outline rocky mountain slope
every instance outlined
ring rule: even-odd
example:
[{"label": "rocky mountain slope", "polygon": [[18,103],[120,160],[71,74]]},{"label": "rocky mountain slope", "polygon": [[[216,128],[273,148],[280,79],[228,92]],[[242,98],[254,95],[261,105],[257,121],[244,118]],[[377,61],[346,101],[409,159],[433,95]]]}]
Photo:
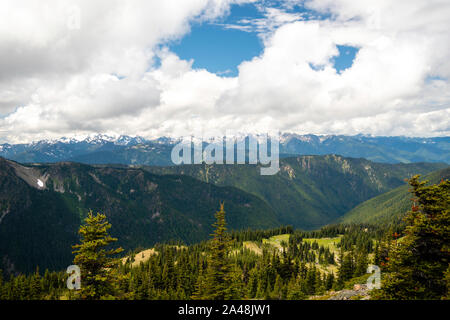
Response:
[{"label": "rocky mountain slope", "polygon": [[148,247],[158,242],[178,239],[188,243],[196,242],[207,238],[211,232],[214,215],[221,201],[225,202],[228,222],[231,229],[255,228],[267,228],[281,225],[274,210],[259,198],[234,187],[221,187],[206,183],[187,176],[170,175],[166,176],[155,175],[141,169],[105,167],[95,167],[73,163],[60,163],[49,165],[26,166],[0,158],[0,270],[31,271],[38,265],[42,268],[60,269],[68,266],[72,260],[71,245],[78,242],[77,229],[89,210],[98,211],[106,214],[112,226],[111,234],[119,239],[118,244],[127,250],[139,247]]}]

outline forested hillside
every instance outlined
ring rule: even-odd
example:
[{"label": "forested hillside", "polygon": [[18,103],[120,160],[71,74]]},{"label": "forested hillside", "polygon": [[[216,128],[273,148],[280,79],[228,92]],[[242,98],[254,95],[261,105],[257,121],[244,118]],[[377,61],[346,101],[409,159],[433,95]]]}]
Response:
[{"label": "forested hillside", "polygon": [[111,233],[120,239],[120,245],[127,249],[152,246],[157,242],[176,240],[192,243],[206,239],[212,230],[213,215],[210,214],[221,200],[227,203],[230,227],[234,229],[248,228],[268,228],[280,225],[276,214],[266,203],[255,196],[233,187],[220,187],[197,180],[187,176],[163,176],[152,174],[140,169],[130,169],[105,167],[99,168],[73,163],[64,163],[26,167],[0,158],[0,268],[13,272],[34,270],[37,265],[54,270],[67,266],[71,260],[70,245],[76,241],[78,227],[90,209],[104,212],[113,225]]},{"label": "forested hillside", "polygon": [[316,229],[335,220],[362,202],[405,184],[404,180],[416,174],[423,174],[447,167],[447,165],[438,163],[384,164],[372,162],[364,159],[347,158],[335,155],[324,156],[302,156],[284,159],[280,159],[280,172],[272,176],[260,176],[260,168],[256,165],[187,165],[167,167],[142,167],[146,170],[160,174],[179,174],[191,176],[206,182],[222,186],[232,186],[253,194],[266,201],[274,210],[283,224],[290,224],[296,227],[306,229]]},{"label": "forested hillside", "polygon": [[[410,199],[411,195],[409,191],[409,186],[406,184],[395,189],[368,200],[362,203],[347,213],[337,221],[344,223],[358,223],[385,224],[399,223],[404,217],[406,213],[410,208],[411,203]],[[450,179],[450,167],[444,168],[446,169],[436,171],[423,176],[423,180],[428,180],[430,184],[435,184],[440,182],[441,180]]]}]

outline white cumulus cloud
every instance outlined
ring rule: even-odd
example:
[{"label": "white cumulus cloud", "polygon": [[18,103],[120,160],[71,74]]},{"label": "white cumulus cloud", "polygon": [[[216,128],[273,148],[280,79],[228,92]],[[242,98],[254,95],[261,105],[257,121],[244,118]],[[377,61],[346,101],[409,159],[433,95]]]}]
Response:
[{"label": "white cumulus cloud", "polygon": [[[230,14],[230,5],[256,1],[233,0],[134,1],[128,0],[40,0],[2,0],[0,4],[0,142],[18,142],[97,132],[150,136],[189,134],[200,127],[207,129],[262,131],[273,129],[303,133],[319,133],[434,136],[450,134],[450,19],[450,5],[448,1],[326,0],[288,1],[284,7],[265,7],[265,18],[252,21],[241,21],[241,25],[227,26],[258,33],[265,42],[262,54],[240,64],[238,77],[226,77],[193,67],[192,61],[182,60],[166,47],[169,41],[181,38],[190,32],[191,23],[215,23],[216,19]],[[339,53],[337,45],[357,46],[358,51],[351,67],[339,73],[334,69],[333,60]],[[291,7],[302,4],[326,18],[322,19],[291,12]],[[261,6],[270,2],[256,3]]]}]

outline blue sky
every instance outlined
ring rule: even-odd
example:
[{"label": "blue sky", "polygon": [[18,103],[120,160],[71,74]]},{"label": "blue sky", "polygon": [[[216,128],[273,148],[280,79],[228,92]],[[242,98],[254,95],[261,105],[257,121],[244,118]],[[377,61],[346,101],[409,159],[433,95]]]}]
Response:
[{"label": "blue sky", "polygon": [[251,33],[238,30],[225,29],[221,26],[210,24],[205,24],[201,25],[195,25],[192,29],[191,33],[184,37],[181,42],[175,44],[170,47],[180,58],[187,60],[194,59],[193,68],[204,68],[211,72],[226,76],[237,76],[237,67],[242,61],[249,60],[261,53],[263,46],[256,33]]},{"label": "blue sky", "polygon": [[244,4],[231,6],[230,14],[224,18],[213,22],[201,23],[196,23],[191,27],[191,32],[180,41],[172,44],[170,49],[176,53],[180,58],[188,60],[193,59],[194,61],[193,68],[204,68],[211,72],[227,76],[237,76],[237,67],[242,61],[249,60],[261,53],[263,49],[263,45],[261,40],[256,32],[249,32],[233,29],[227,29],[223,24],[234,24],[243,19],[252,19],[263,18],[262,12],[258,10],[256,6],[252,4]]},{"label": "blue sky", "polygon": [[[194,23],[191,28],[191,32],[178,41],[171,43],[170,49],[183,59],[188,60],[192,59],[194,68],[204,69],[222,76],[237,76],[239,64],[261,54],[264,48],[263,42],[259,34],[261,30],[251,27],[252,22],[244,23],[242,22],[261,20],[265,18],[265,9],[270,8],[280,9],[293,14],[301,14],[304,20],[313,19],[323,19],[331,17],[308,9],[301,5],[295,5],[289,8],[277,1],[266,1],[266,6],[257,3],[251,4],[233,5],[228,15],[215,21],[202,23]],[[358,49],[350,46],[338,45],[339,56],[334,57],[331,61],[338,73],[352,66],[352,64]],[[241,29],[237,29],[240,25]]]}]

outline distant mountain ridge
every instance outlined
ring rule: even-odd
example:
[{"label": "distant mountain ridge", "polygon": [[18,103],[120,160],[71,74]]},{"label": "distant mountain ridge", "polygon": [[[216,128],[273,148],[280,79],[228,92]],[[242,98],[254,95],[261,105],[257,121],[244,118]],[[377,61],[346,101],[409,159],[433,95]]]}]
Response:
[{"label": "distant mountain ridge", "polygon": [[[163,137],[156,139],[146,139],[141,137],[119,136],[112,136],[99,134],[81,138],[64,138],[53,140],[46,140],[25,144],[0,144],[0,156],[5,158],[23,163],[33,163],[71,161],[89,164],[134,164],[168,166],[173,165],[170,155],[174,144],[181,141],[177,138]],[[314,155],[337,154],[348,157],[363,158],[373,161],[386,163],[437,162],[444,162],[450,164],[450,137],[422,138],[396,137],[377,137],[361,135],[352,136],[334,135],[322,136],[285,133],[280,136],[280,151],[281,157],[300,155]]]},{"label": "distant mountain ridge", "polygon": [[[141,161],[155,165],[167,165],[170,160],[170,152],[171,148],[164,139],[164,144],[160,144],[158,140],[150,141],[140,137],[118,136],[117,137],[99,134],[87,137],[83,139],[68,138],[64,138],[53,140],[43,140],[26,144],[4,144],[0,145],[0,156],[8,159],[23,163],[52,163],[64,161],[69,161],[89,164],[104,163],[132,164],[135,156],[138,160],[140,155],[148,156]],[[161,153],[164,154],[160,163],[158,159]]]},{"label": "distant mountain ridge", "polygon": [[324,136],[306,135],[286,134],[281,137],[281,145],[280,152],[288,154],[309,154],[313,155],[336,154],[348,157],[359,158],[364,158],[376,162],[390,163],[433,162],[441,162],[450,163],[450,137],[421,138],[407,137],[383,137],[360,135],[352,136],[334,135]]},{"label": "distant mountain ridge", "polygon": [[371,198],[405,184],[404,179],[416,174],[424,174],[447,167],[447,164],[437,163],[387,164],[371,162],[365,159],[348,158],[337,155],[326,155],[324,156],[298,156],[280,160],[280,172],[272,176],[260,176],[259,165],[186,165],[163,167],[142,166],[142,168],[156,174],[168,174],[187,175],[203,181],[221,186],[232,186],[257,196],[267,202],[277,213],[278,219],[284,224],[290,224],[297,228],[308,229],[318,228],[333,221],[359,204]]}]

